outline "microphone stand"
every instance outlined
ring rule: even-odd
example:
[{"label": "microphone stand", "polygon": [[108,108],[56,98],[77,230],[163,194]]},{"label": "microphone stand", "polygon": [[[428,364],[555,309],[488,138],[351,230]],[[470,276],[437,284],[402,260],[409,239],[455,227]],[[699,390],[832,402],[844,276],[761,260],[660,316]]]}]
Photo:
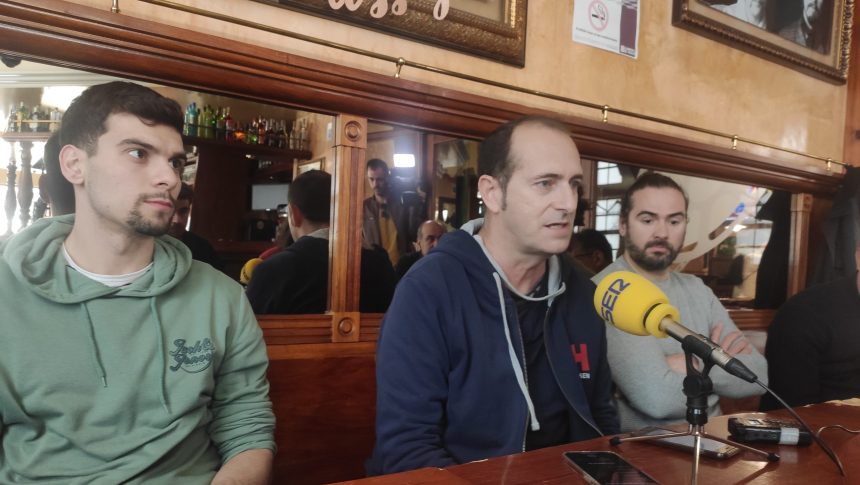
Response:
[{"label": "microphone stand", "polygon": [[711,435],[705,432],[705,425],[708,421],[707,409],[708,407],[707,398],[713,391],[713,384],[708,374],[713,366],[713,363],[705,361],[702,371],[697,370],[693,364],[693,355],[687,344],[687,338],[681,343],[685,353],[686,370],[687,374],[683,383],[683,391],[687,399],[686,419],[689,424],[687,432],[672,432],[658,435],[621,437],[614,437],[610,438],[610,444],[614,446],[627,441],[648,441],[673,437],[688,436],[694,436],[694,459],[692,467],[691,485],[696,485],[699,466],[702,437],[729,445],[763,456],[769,461],[779,461],[779,454],[766,452],[746,445]]}]

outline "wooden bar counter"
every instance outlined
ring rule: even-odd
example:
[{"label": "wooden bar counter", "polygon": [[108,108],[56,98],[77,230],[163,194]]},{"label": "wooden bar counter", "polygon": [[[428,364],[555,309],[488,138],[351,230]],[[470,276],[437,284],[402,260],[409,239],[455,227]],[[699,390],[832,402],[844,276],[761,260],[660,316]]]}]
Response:
[{"label": "wooden bar counter", "polygon": [[[577,472],[567,465],[562,456],[563,451],[582,450],[612,450],[663,484],[690,484],[692,461],[692,454],[650,443],[631,442],[612,447],[606,437],[597,439],[480,461],[443,469],[427,468],[404,473],[345,482],[357,485],[424,484],[567,484],[586,483]],[[760,449],[780,453],[780,462],[771,463],[745,452],[724,460],[701,457],[698,484],[733,484],[737,483],[819,485],[860,483],[860,436],[836,429],[827,429],[821,435],[840,458],[846,470],[846,478],[840,475],[836,466],[816,444],[802,447],[757,443],[752,445]],[[797,409],[799,413],[815,431],[822,426],[840,424],[850,429],[860,429],[860,407],[831,404],[820,404]],[[727,436],[727,415],[711,419],[706,428],[708,432],[718,436]],[[781,411],[765,415],[780,418],[789,418],[788,413]],[[735,416],[763,416],[762,412]]]}]

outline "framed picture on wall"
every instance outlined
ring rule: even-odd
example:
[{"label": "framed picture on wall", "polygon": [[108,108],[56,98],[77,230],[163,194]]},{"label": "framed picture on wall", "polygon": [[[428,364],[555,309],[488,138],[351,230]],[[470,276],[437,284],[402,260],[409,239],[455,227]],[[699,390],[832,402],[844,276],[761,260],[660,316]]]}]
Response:
[{"label": "framed picture on wall", "polygon": [[324,170],[325,164],[325,157],[321,157],[313,160],[307,160],[299,161],[295,163],[294,168],[293,179],[302,174],[311,170]]},{"label": "framed picture on wall", "polygon": [[379,31],[521,67],[525,64],[525,47],[527,0],[254,0],[259,2],[278,6]]},{"label": "framed picture on wall", "polygon": [[674,0],[673,24],[810,74],[843,84],[847,79],[853,10],[853,0]]}]

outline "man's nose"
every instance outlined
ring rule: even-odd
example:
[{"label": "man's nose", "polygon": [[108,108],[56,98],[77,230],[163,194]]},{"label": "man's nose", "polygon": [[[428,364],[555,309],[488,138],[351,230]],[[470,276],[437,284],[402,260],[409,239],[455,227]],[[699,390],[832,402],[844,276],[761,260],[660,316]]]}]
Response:
[{"label": "man's nose", "polygon": [[572,214],[576,212],[578,201],[578,188],[570,187],[565,186],[560,190],[560,194],[556,202],[556,208],[565,211],[570,214]]},{"label": "man's nose", "polygon": [[654,236],[661,239],[668,239],[668,221],[661,221],[657,220],[655,224],[654,229]]}]

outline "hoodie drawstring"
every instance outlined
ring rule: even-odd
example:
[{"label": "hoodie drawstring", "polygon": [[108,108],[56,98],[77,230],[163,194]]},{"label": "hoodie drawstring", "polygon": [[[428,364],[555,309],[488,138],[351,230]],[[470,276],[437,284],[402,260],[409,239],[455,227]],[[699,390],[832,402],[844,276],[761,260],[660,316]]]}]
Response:
[{"label": "hoodie drawstring", "polygon": [[156,309],[155,300],[155,296],[150,299],[150,304],[151,312],[153,316],[153,320],[155,327],[156,338],[160,356],[159,357],[160,366],[159,381],[157,384],[160,389],[160,402],[167,413],[170,413],[169,405],[166,390],[166,384],[165,380],[167,355],[165,351],[163,334],[161,322]]},{"label": "hoodie drawstring", "polygon": [[521,366],[518,360],[513,346],[505,308],[504,295],[501,279],[498,273],[494,272],[493,277],[496,283],[501,311],[503,320],[503,326],[508,345],[509,355],[519,388],[526,401],[530,418],[530,427],[532,431],[538,431],[540,427],[533,404],[528,391]]},{"label": "hoodie drawstring", "polygon": [[99,354],[97,343],[95,337],[95,331],[91,316],[85,301],[81,305],[88,323],[88,334],[91,347],[93,363],[97,373],[104,387],[107,387],[106,377],[106,373]]}]

